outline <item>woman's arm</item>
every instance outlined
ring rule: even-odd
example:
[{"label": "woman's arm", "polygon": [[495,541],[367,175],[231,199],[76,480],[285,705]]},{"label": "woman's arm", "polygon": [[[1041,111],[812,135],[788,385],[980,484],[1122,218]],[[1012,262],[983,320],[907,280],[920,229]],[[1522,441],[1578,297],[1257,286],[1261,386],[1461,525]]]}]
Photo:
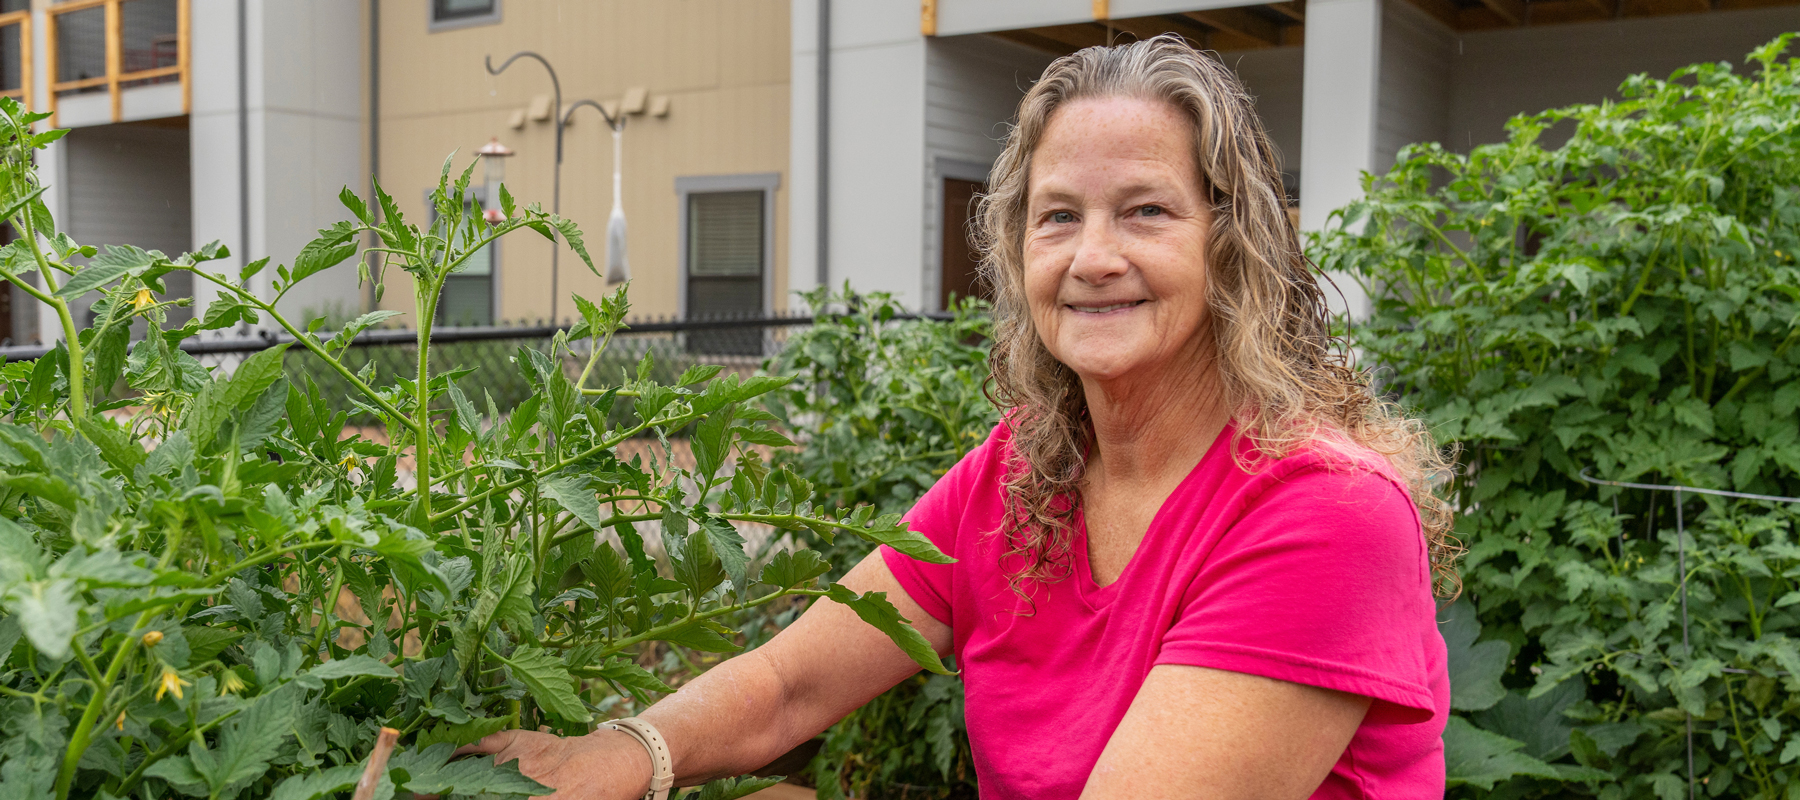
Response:
[{"label": "woman's arm", "polygon": [[1083,800],[1112,800],[1116,798],[1189,798],[1211,800],[1301,800],[1315,792],[1348,745],[1372,702],[1368,697],[1251,675],[1192,666],[1163,665],[1154,667],[1103,752],[1082,793]]},{"label": "woman's arm", "polygon": [[[716,666],[639,716],[657,727],[671,747],[677,786],[695,785],[716,778],[746,773],[768,764],[919,669],[892,641],[839,603],[819,602],[761,648]],[[559,790],[552,798],[641,798],[648,785],[651,764],[641,745],[623,733],[604,731],[583,737],[564,738],[536,732],[510,731],[493,735],[459,752],[496,754],[497,762],[519,759],[521,772]],[[951,630],[925,613],[903,590],[877,551],[864,559],[840,582],[857,592],[882,591],[941,655],[950,650]]]}]

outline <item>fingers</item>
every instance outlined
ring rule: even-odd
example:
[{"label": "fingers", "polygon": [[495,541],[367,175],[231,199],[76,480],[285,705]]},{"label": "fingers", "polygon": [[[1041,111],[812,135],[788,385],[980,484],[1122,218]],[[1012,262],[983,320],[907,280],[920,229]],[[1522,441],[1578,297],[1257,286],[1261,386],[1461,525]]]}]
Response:
[{"label": "fingers", "polygon": [[505,730],[487,736],[472,744],[463,746],[454,751],[453,757],[476,754],[499,754],[511,746],[519,735],[520,731],[514,730]]}]

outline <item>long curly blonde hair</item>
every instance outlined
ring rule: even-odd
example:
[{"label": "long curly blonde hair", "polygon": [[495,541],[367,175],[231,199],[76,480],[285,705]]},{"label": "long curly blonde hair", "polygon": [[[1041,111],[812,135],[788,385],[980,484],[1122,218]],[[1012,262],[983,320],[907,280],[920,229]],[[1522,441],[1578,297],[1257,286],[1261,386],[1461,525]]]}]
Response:
[{"label": "long curly blonde hair", "polygon": [[1310,444],[1374,451],[1385,457],[1418,506],[1439,591],[1453,595],[1460,585],[1453,563],[1461,548],[1450,535],[1451,509],[1430,485],[1448,466],[1426,427],[1374,393],[1368,377],[1353,366],[1345,342],[1331,332],[1331,311],[1286,210],[1277,156],[1252,108],[1253,101],[1231,71],[1171,34],[1126,45],[1088,48],[1054,61],[1021,101],[1018,118],[990,175],[991,191],[980,200],[977,237],[983,254],[982,270],[996,292],[991,394],[1006,414],[1015,459],[1005,486],[1009,516],[1002,528],[1015,593],[1028,581],[1058,581],[1068,573],[1074,515],[1080,506],[1085,464],[1094,436],[1080,379],[1045,348],[1033,323],[1025,294],[1023,246],[1032,156],[1057,110],[1078,98],[1126,97],[1166,102],[1191,123],[1200,177],[1213,205],[1206,257],[1210,333],[1219,380],[1239,434],[1250,438],[1259,459],[1278,459]]}]

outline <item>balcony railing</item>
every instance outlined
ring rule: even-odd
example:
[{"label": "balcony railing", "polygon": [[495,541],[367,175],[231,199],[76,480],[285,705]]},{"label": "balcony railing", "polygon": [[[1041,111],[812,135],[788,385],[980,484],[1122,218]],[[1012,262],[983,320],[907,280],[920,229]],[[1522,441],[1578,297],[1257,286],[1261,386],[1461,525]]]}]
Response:
[{"label": "balcony railing", "polygon": [[51,74],[49,111],[54,115],[61,97],[106,91],[110,96],[113,122],[123,121],[121,91],[138,86],[175,82],[180,83],[182,112],[187,113],[191,104],[189,10],[189,0],[69,0],[47,8],[48,68]]},{"label": "balcony railing", "polygon": [[31,108],[32,86],[31,14],[28,7],[0,14],[0,95],[17,99],[27,108]]}]

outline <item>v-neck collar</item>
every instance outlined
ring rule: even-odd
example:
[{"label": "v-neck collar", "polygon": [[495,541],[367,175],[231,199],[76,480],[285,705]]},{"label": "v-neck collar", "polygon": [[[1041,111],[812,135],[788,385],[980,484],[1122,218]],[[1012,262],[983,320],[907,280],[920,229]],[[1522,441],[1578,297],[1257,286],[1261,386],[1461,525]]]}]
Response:
[{"label": "v-neck collar", "polygon": [[1140,563],[1146,560],[1142,555],[1158,543],[1164,519],[1175,499],[1186,495],[1188,490],[1215,458],[1229,457],[1230,444],[1235,438],[1235,421],[1227,421],[1205,453],[1163,501],[1151,519],[1142,538],[1118,578],[1102,587],[1093,576],[1089,553],[1088,534],[1084,510],[1078,509],[1074,521],[1073,562],[1073,579],[1080,595],[1090,608],[1097,610],[1111,603],[1118,593],[1117,587],[1131,580],[1136,572],[1141,571]]}]

